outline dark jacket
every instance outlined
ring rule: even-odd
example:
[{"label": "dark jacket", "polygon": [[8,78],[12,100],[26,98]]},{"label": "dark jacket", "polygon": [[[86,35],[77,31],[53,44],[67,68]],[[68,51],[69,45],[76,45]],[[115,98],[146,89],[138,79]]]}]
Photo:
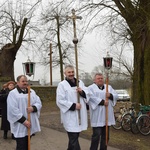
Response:
[{"label": "dark jacket", "polygon": [[0,93],[0,97],[1,111],[2,118],[1,125],[1,130],[10,130],[10,124],[7,119],[7,97],[9,93],[9,89],[5,89],[7,90],[1,90]]}]

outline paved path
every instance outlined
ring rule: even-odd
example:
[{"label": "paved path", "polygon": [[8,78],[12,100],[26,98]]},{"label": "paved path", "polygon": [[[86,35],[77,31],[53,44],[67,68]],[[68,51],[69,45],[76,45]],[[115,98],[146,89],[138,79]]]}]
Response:
[{"label": "paved path", "polygon": [[[31,140],[31,150],[65,150],[68,148],[66,148],[68,140],[67,135],[66,133],[60,132],[49,128],[43,127],[41,127],[42,131],[41,132],[36,134]],[[13,141],[11,138],[11,134],[9,132],[8,137],[8,139],[4,140],[2,137],[3,133],[4,132],[0,131],[0,149],[3,150],[15,150],[16,143],[14,139]],[[81,149],[84,150],[89,150],[90,141],[82,138],[78,139],[80,140]],[[108,147],[108,150],[118,150],[118,149],[110,147]]]},{"label": "paved path", "polygon": [[[42,131],[38,133],[34,136],[32,137],[31,142],[31,150],[66,150],[67,148],[68,138],[66,133],[57,131],[58,130],[53,130],[53,129],[41,126],[41,129]],[[11,134],[9,131],[8,135],[8,139],[3,139],[3,131],[0,130],[0,150],[15,150],[16,145],[16,141],[11,139]],[[83,138],[79,138],[80,143],[81,147],[82,150],[89,150],[90,142],[89,140]],[[118,150],[118,149],[110,147],[108,147],[108,150]],[[1,117],[0,119],[0,125],[1,123]]]}]

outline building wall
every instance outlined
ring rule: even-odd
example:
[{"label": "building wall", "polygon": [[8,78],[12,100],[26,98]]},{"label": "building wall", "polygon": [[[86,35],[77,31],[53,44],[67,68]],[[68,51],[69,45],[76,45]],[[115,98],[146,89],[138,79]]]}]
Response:
[{"label": "building wall", "polygon": [[56,101],[56,88],[58,87],[54,86],[31,86],[32,89],[35,90],[36,94],[40,97],[41,101]]}]

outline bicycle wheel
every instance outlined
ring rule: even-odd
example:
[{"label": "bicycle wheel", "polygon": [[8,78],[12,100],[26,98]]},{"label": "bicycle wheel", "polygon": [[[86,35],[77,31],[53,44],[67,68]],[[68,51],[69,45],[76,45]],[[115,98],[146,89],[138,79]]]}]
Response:
[{"label": "bicycle wheel", "polygon": [[120,113],[115,113],[115,122],[116,124],[111,126],[113,127],[113,128],[118,130],[121,129],[121,128],[122,114]]},{"label": "bicycle wheel", "polygon": [[143,115],[139,116],[139,117],[137,121],[137,126],[141,134],[145,135],[149,135],[150,133],[150,117],[146,115]]},{"label": "bicycle wheel", "polygon": [[136,117],[132,119],[131,128],[131,132],[134,134],[138,134],[139,132],[136,122],[136,121],[138,117]]},{"label": "bicycle wheel", "polygon": [[123,115],[121,125],[123,130],[126,131],[130,131],[131,129],[131,127],[132,117],[130,113],[126,113],[128,114]]}]

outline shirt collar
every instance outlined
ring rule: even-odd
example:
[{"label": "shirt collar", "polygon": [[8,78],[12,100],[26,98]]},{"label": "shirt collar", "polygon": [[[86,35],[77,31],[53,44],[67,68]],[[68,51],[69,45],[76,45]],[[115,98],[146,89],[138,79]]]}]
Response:
[{"label": "shirt collar", "polygon": [[102,86],[100,86],[95,83],[98,87],[101,91],[102,90],[105,89],[104,85]]},{"label": "shirt collar", "polygon": [[28,89],[27,88],[24,90],[22,90],[17,84],[17,87],[16,87],[19,93],[27,94],[28,93]]},{"label": "shirt collar", "polygon": [[[77,86],[76,81],[76,78],[74,78],[75,83],[74,81],[73,83],[72,81],[67,79],[66,77],[65,80],[69,83],[71,87],[73,87]],[[78,82],[79,82],[79,81],[78,80]]]}]

